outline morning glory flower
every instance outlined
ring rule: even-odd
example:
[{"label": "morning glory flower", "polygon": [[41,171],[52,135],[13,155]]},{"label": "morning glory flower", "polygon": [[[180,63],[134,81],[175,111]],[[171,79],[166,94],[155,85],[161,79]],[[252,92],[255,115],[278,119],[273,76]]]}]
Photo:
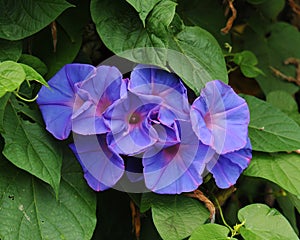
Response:
[{"label": "morning glory flower", "polygon": [[91,78],[77,84],[77,92],[75,100],[75,106],[79,105],[80,107],[75,107],[72,117],[72,131],[79,134],[87,135],[98,134],[102,134],[108,132],[109,130],[105,123],[102,115],[110,105],[122,97],[125,97],[127,93],[127,85],[126,80],[122,80],[122,75],[117,68],[108,66],[98,66],[95,75]]},{"label": "morning glory flower", "polygon": [[51,78],[48,82],[50,88],[43,86],[42,87],[39,92],[37,102],[41,110],[44,120],[46,124],[46,129],[55,137],[60,140],[65,139],[69,136],[72,126],[71,120],[71,116],[73,112],[76,90],[75,84],[84,80],[92,78],[95,74],[96,68],[90,65],[84,64],[67,64]]},{"label": "morning glory flower", "polygon": [[165,148],[161,148],[161,144],[155,145],[144,153],[143,160],[145,184],[146,184],[147,188],[154,192],[162,194],[179,194],[183,192],[188,192],[197,189],[202,182],[202,174],[205,168],[205,164],[213,155],[214,151],[207,146],[201,143],[193,131],[190,121],[177,121],[177,125],[181,142],[171,146],[166,146]]},{"label": "morning glory flower", "polygon": [[162,100],[160,97],[138,95],[128,92],[127,97],[120,99],[113,104],[104,114],[105,119],[110,131],[107,135],[107,140],[109,147],[120,154],[130,155],[139,154],[152,145],[157,141],[158,137],[156,130],[153,127],[151,123],[151,114],[155,114],[158,110]]},{"label": "morning glory flower", "polygon": [[84,172],[84,176],[88,184],[92,189],[96,191],[101,191],[113,187],[119,180],[122,176],[125,168],[123,159],[116,153],[109,148],[106,143],[106,137],[104,134],[98,135],[89,135],[85,136],[83,135],[73,134],[74,144],[70,144],[70,147],[76,156],[81,165]]},{"label": "morning glory flower", "polygon": [[102,114],[106,109],[111,104],[122,96],[126,94],[125,87],[125,83],[122,79],[122,75],[116,67],[102,66],[96,68],[90,65],[84,64],[69,64],[65,66],[48,82],[50,89],[43,86],[40,91],[37,101],[39,105],[46,124],[46,129],[59,139],[66,139],[69,135],[71,130],[76,133],[85,135],[105,133],[109,130],[103,122]]},{"label": "morning glory flower", "polygon": [[180,78],[173,74],[166,71],[153,66],[142,65],[138,65],[131,73],[130,80],[128,85],[128,89],[132,92],[137,94],[141,94],[151,96],[160,96],[163,100],[158,115],[159,121],[164,124],[169,126],[173,124],[175,120],[188,120],[190,107],[188,101],[187,95],[187,91],[185,87],[182,83]]},{"label": "morning glory flower", "polygon": [[250,118],[249,110],[247,104],[244,99],[238,96],[231,87],[218,80],[208,82],[201,92],[200,96],[196,99],[192,105],[190,114],[192,123],[193,129],[200,140],[205,144],[210,146],[219,154],[224,154],[241,149],[246,145],[248,134],[248,126]]},{"label": "morning glory flower", "polygon": [[220,155],[215,153],[208,163],[206,167],[208,171],[212,173],[218,187],[224,189],[229,187],[235,184],[240,175],[243,171],[249,164],[251,160],[252,156],[251,149],[252,149],[251,144],[248,137],[246,146],[239,150],[224,154]]}]

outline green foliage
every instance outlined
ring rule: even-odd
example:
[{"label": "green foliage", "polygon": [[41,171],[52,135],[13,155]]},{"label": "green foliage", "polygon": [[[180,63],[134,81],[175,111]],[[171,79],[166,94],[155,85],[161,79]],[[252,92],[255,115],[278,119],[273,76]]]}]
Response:
[{"label": "green foliage", "polygon": [[9,40],[19,40],[29,36],[37,32],[49,24],[56,19],[59,14],[60,14],[66,9],[73,6],[64,0],[55,0],[51,1],[39,0],[33,0],[29,1],[23,0],[20,1],[16,0],[0,0],[0,10],[1,8],[0,19],[1,24],[0,27],[0,37]]},{"label": "green foliage", "polygon": [[[100,0],[19,0],[0,0],[0,148],[0,239],[137,239],[139,224],[134,217],[133,201],[141,223],[140,240],[162,240],[240,239],[250,240],[281,239],[297,239],[300,211],[300,155],[294,151],[300,149],[300,104],[299,84],[288,82],[288,78],[299,79],[297,65],[285,64],[286,58],[300,59],[300,41],[299,24],[288,0],[246,0],[232,1],[237,13],[228,34],[222,34],[221,29],[225,27],[233,13],[226,1],[212,0],[124,0],[120,1]],[[35,100],[41,85],[48,86],[47,81],[66,64],[73,62],[99,64],[115,54],[135,63],[152,64],[177,74],[190,89],[188,93],[191,103],[207,82],[217,79],[229,84],[243,96],[248,103],[250,114],[249,135],[253,149],[253,158],[236,185],[237,190],[229,189],[218,189],[209,174],[199,188],[217,207],[216,198],[222,206],[215,214],[215,224],[208,223],[210,214],[204,203],[183,195],[160,195],[152,193],[129,194],[111,190],[94,194],[85,182],[82,170],[73,154],[68,148],[68,144],[73,141],[71,137],[65,141],[57,141],[47,131]],[[257,203],[266,203],[276,209]]]},{"label": "green foliage", "polygon": [[254,78],[258,76],[259,74],[263,74],[263,72],[255,66],[259,63],[258,62],[256,56],[250,51],[242,51],[242,52],[234,54],[233,61],[233,62],[239,66],[243,75],[250,78]]},{"label": "green foliage", "polygon": [[150,207],[152,212],[153,220],[158,232],[163,239],[170,240],[179,240],[184,238],[190,236],[193,231],[207,220],[209,216],[208,210],[201,204],[194,199],[179,195],[160,195],[149,193],[143,195],[141,209],[145,210]]},{"label": "green foliage", "polygon": [[17,111],[14,107],[12,102],[16,100],[11,99],[6,106],[4,117],[4,125],[3,123],[4,133],[1,135],[5,138],[5,143],[3,153],[7,159],[20,168],[25,170],[44,181],[48,183],[53,187],[54,191],[58,194],[60,179],[61,175],[60,172],[62,160],[62,154],[56,143],[50,135],[44,131],[44,128],[37,124],[24,120],[19,116]]},{"label": "green foliage", "polygon": [[238,217],[241,222],[245,221],[244,225],[240,230],[241,234],[245,240],[263,240],[267,239],[282,240],[289,240],[298,239],[297,235],[294,232],[292,228],[286,219],[275,209],[262,204],[254,204],[247,206],[240,210],[238,214]]},{"label": "green foliage", "polygon": [[200,226],[194,231],[189,239],[190,240],[204,240],[208,239],[213,240],[227,240],[228,238],[227,236],[229,232],[229,229],[226,227],[221,225],[215,224],[206,224]]},{"label": "green foliage", "polygon": [[269,152],[289,151],[298,150],[300,143],[300,126],[294,121],[285,114],[278,109],[267,103],[254,97],[250,96],[244,96],[248,104],[250,111],[249,137],[250,137],[253,149],[258,151]]},{"label": "green foliage", "polygon": [[249,21],[249,26],[242,37],[247,40],[244,45],[245,49],[252,51],[256,56],[258,60],[258,67],[266,74],[257,76],[256,79],[263,91],[267,94],[272,91],[279,90],[283,90],[290,93],[294,93],[300,88],[295,85],[286,81],[275,75],[270,66],[280,71],[288,76],[295,76],[295,68],[291,66],[287,66],[283,64],[286,59],[290,57],[300,58],[300,52],[299,48],[294,48],[300,43],[300,32],[292,26],[286,23],[280,22],[272,24],[268,24],[262,20],[257,15]]},{"label": "green foliage", "polygon": [[12,166],[8,161],[1,159],[0,182],[1,199],[0,206],[0,235],[1,239],[9,240],[20,239],[90,239],[92,235],[96,222],[95,213],[96,208],[94,195],[88,188],[82,178],[81,170],[73,156],[66,152],[64,166],[62,172],[62,180],[60,184],[60,190],[57,198],[52,189],[48,186],[29,174]]},{"label": "green foliage", "polygon": [[[163,1],[155,6],[149,15],[146,22],[146,29],[140,22],[136,13],[130,6],[116,2],[112,2],[108,1],[92,1],[91,8],[91,13],[99,34],[102,40],[109,49],[115,53],[132,61],[156,65],[164,68],[168,65],[171,69],[183,79],[186,84],[198,94],[205,83],[214,79],[219,79],[227,83],[228,79],[224,59],[220,48],[217,42],[210,33],[199,27],[190,27],[184,26],[175,33],[169,30],[172,26],[172,22],[175,12],[175,4],[170,1]],[[111,28],[114,28],[114,35],[111,34]],[[213,57],[214,61],[209,60]]]},{"label": "green foliage", "polygon": [[244,174],[248,176],[258,177],[267,179],[277,184],[284,189],[289,192],[296,195],[300,195],[300,178],[299,174],[300,166],[300,155],[293,153],[294,154],[275,153],[271,154],[263,153],[255,153],[252,160],[250,166],[245,170]]}]

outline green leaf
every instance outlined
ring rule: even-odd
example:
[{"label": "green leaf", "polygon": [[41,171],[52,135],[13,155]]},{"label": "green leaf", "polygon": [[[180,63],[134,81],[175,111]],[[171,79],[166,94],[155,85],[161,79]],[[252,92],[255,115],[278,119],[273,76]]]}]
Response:
[{"label": "green leaf", "polygon": [[19,64],[23,69],[26,75],[26,80],[29,81],[33,80],[38,82],[46,86],[48,86],[48,84],[40,74],[31,67],[25,64],[19,63]]},{"label": "green leaf", "polygon": [[230,43],[231,39],[230,34],[222,34],[220,30],[226,25],[227,19],[224,13],[224,5],[218,0],[209,0],[204,1],[194,0],[189,0],[187,5],[186,0],[179,0],[178,3],[178,12],[183,19],[186,25],[193,26],[193,25],[198,26],[206,30],[212,34],[218,41],[221,46],[224,46],[225,42]]},{"label": "green leaf", "polygon": [[246,96],[244,97],[248,104],[250,112],[249,135],[251,142],[253,150],[268,152],[291,151],[299,149],[300,143],[300,129],[299,125],[285,114],[278,109],[274,107],[270,104],[266,102],[251,96]]},{"label": "green leaf", "polygon": [[22,49],[22,42],[20,41],[7,41],[9,40],[0,39],[0,62],[8,60],[17,61],[21,55]]},{"label": "green leaf", "polygon": [[[221,50],[217,42],[212,35],[203,29],[196,27],[185,27],[182,31],[175,35],[163,27],[159,27],[159,29],[153,29],[153,26],[159,26],[159,21],[155,16],[163,16],[160,14],[155,15],[154,13],[159,13],[162,9],[155,9],[163,6],[159,5],[161,4],[156,5],[151,14],[147,19],[146,28],[140,23],[137,14],[128,5],[113,1],[104,0],[95,0],[91,2],[91,13],[98,32],[105,45],[116,54],[135,62],[156,65],[165,68],[168,66],[178,75],[182,78],[184,82],[198,94],[206,82],[216,79],[219,79],[227,83],[228,79],[225,61]],[[163,9],[163,11],[169,11],[165,16],[174,16],[174,8]],[[168,17],[162,22],[163,26],[168,24],[172,18]],[[173,27],[171,22],[170,28]],[[113,33],[110,29],[114,29]]]},{"label": "green leaf", "polygon": [[267,0],[269,1],[264,1],[259,5],[257,5],[257,7],[263,15],[272,20],[275,20],[281,11],[284,9],[285,5],[285,0]]},{"label": "green leaf", "polygon": [[10,97],[10,93],[8,93],[6,94],[0,98],[0,132],[4,132],[4,126],[3,128],[4,122],[4,115],[6,106]]},{"label": "green leaf", "polygon": [[160,195],[149,193],[150,194],[144,195],[150,199],[146,200],[151,202],[151,207],[153,220],[156,227],[159,233],[164,240],[180,240],[189,236],[195,229],[206,221],[209,217],[209,213],[203,204],[200,204],[197,200],[180,195]]},{"label": "green leaf", "polygon": [[215,224],[205,224],[200,226],[194,231],[189,239],[190,240],[208,240],[206,239],[213,240],[228,240],[228,238],[227,236],[229,232],[229,229],[226,227],[221,225]]},{"label": "green leaf", "polygon": [[289,154],[285,153],[274,153],[270,154],[264,153],[257,153],[255,152],[248,168],[242,173],[247,176],[258,177],[266,179],[275,183],[287,191],[291,193],[296,195],[300,195],[300,174],[299,176],[300,168],[300,155],[293,153]]},{"label": "green leaf", "polygon": [[[82,37],[81,33],[76,35],[76,39],[71,38],[68,34],[64,29],[64,27],[57,23],[57,32],[59,32],[59,38],[57,44],[56,51],[54,51],[54,48],[50,29],[44,29],[36,35],[33,40],[33,44],[32,49],[33,54],[43,61],[48,67],[48,71],[46,75],[45,74],[45,79],[49,79],[59,71],[64,65],[69,63],[73,61],[77,55],[80,49],[82,41]],[[39,44],[42,42],[44,44]]]},{"label": "green leaf", "polygon": [[298,107],[296,102],[294,98],[288,93],[284,91],[281,91],[277,90],[279,91],[274,91],[269,93],[266,97],[267,102],[268,102],[282,111],[286,113],[298,112]]},{"label": "green leaf", "polygon": [[44,128],[37,124],[21,119],[16,110],[11,103],[8,103],[4,115],[4,129],[5,133],[2,134],[5,140],[5,144],[3,152],[4,156],[15,165],[20,168],[25,170],[49,184],[53,187],[54,191],[58,194],[60,179],[61,175],[60,171],[62,162],[62,158],[61,151],[54,139],[48,134]]},{"label": "green leaf", "polygon": [[[283,90],[291,94],[296,93],[299,89],[299,87],[292,83],[290,83],[275,75],[270,68],[270,66],[280,71],[287,76],[295,76],[296,70],[294,66],[287,66],[282,63],[290,57],[300,58],[300,49],[293,46],[300,46],[300,34],[297,29],[289,24],[281,22],[275,23],[271,25],[266,25],[256,16],[253,22],[249,22],[250,28],[246,28],[244,36],[245,42],[244,50],[245,48],[253,52],[256,56],[258,60],[258,68],[262,70],[265,75],[260,75],[256,77],[256,79],[265,94],[267,94],[272,91],[279,90]],[[261,28],[258,26],[264,26]],[[283,43],[289,43],[287,44],[281,44]]]},{"label": "green leaf", "polygon": [[170,43],[170,47],[173,51],[168,51],[168,60],[169,65],[174,72],[181,77],[186,84],[198,95],[207,82],[218,79],[228,84],[228,77],[225,62],[222,51],[214,37],[207,31],[198,27],[185,27],[181,32],[174,36]]},{"label": "green leaf", "polygon": [[300,195],[296,196],[291,194],[288,194],[289,199],[291,200],[298,212],[299,214],[300,212]]},{"label": "green leaf", "polygon": [[276,200],[283,214],[287,219],[290,223],[294,230],[297,235],[299,235],[299,231],[298,230],[296,216],[295,211],[295,207],[288,195],[290,193],[287,193],[283,196],[278,196],[277,195]]},{"label": "green leaf", "polygon": [[39,31],[48,25],[53,21],[66,9],[73,6],[66,1],[62,0],[55,0],[51,1],[43,0],[33,0],[29,1],[23,0],[0,0],[0,23],[1,21],[0,30],[0,38],[11,40],[19,40],[23,38],[27,37]]},{"label": "green leaf", "polygon": [[259,74],[263,74],[263,72],[255,66],[258,62],[256,56],[250,51],[249,51],[246,50],[239,53],[235,53],[233,58],[233,62],[238,65],[239,65],[242,72],[246,77],[253,78],[259,75]]},{"label": "green leaf", "polygon": [[26,75],[23,69],[18,63],[11,61],[0,62],[0,97],[1,97],[7,92],[11,92],[17,89],[25,79]]},{"label": "green leaf", "polygon": [[62,179],[58,199],[56,197],[51,188],[31,175],[21,170],[14,167],[5,160],[3,165],[0,170],[0,238],[5,240],[26,239],[82,239],[86,240],[91,239],[92,234],[96,224],[96,202],[95,196],[84,181],[80,167],[72,155],[72,152],[65,155],[64,166],[62,172]]},{"label": "green leaf", "polygon": [[145,1],[139,0],[126,0],[128,3],[132,5],[139,14],[139,16],[142,21],[144,26],[145,26],[145,21],[148,15],[157,3],[161,1],[162,0],[149,0]]},{"label": "green leaf", "polygon": [[43,62],[38,58],[34,56],[26,54],[22,54],[18,61],[20,63],[26,64],[27,65],[31,67],[36,71],[42,76],[43,76],[48,72],[47,67],[44,62]]},{"label": "green leaf", "polygon": [[269,207],[263,204],[253,204],[245,207],[240,210],[238,214],[238,217],[241,222],[245,221],[245,225],[239,230],[241,234],[245,240],[264,240],[268,239],[277,240],[298,240],[297,236],[288,222],[277,210],[273,208],[269,208]]}]

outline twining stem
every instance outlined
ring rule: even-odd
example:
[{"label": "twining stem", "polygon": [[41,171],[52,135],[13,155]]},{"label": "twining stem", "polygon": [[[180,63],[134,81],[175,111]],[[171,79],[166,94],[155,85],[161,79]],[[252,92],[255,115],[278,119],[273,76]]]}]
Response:
[{"label": "twining stem", "polygon": [[229,7],[232,13],[232,15],[228,20],[225,27],[221,29],[221,32],[225,34],[226,34],[231,30],[233,23],[237,16],[237,12],[233,4],[233,0],[227,0],[228,4]]},{"label": "twining stem", "polygon": [[135,232],[136,239],[139,239],[140,235],[141,225],[140,217],[140,213],[138,209],[135,205],[133,201],[131,199],[130,204],[130,206],[132,218],[132,223],[134,234]]},{"label": "twining stem", "polygon": [[234,229],[228,224],[227,223],[225,219],[223,214],[222,209],[217,198],[215,200],[219,211],[220,213],[221,218],[223,223],[226,227],[230,229],[231,232],[234,232]]},{"label": "twining stem", "polygon": [[215,207],[213,203],[199,190],[196,190],[192,193],[187,193],[186,196],[187,196],[198,199],[199,201],[204,202],[205,205],[208,210],[209,210],[210,214],[211,223],[214,223],[215,221]]}]

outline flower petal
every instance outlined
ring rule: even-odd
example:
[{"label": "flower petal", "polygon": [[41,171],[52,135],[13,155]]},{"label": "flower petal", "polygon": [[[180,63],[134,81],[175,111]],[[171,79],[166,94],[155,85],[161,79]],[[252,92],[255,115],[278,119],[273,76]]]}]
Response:
[{"label": "flower petal", "polygon": [[74,144],[70,146],[75,154],[83,169],[85,178],[89,185],[96,191],[101,191],[114,186],[122,176],[124,172],[124,164],[123,160],[120,156],[109,149],[106,143],[105,135],[96,135],[86,136],[74,134]]},{"label": "flower petal", "polygon": [[118,69],[114,67],[106,66],[98,66],[97,69],[96,75],[92,78],[82,82],[76,85],[78,89],[77,94],[75,101],[78,106],[74,110],[72,117],[72,130],[76,133],[84,135],[102,134],[108,132],[108,128],[105,123],[102,115],[111,104],[115,101],[126,95],[124,88],[125,88],[126,82],[122,80],[122,75]]},{"label": "flower petal", "polygon": [[203,143],[208,145],[215,149],[218,154],[223,154],[240,149],[246,145],[248,133],[248,126],[250,118],[249,110],[247,104],[244,99],[238,96],[231,87],[217,80],[206,83],[205,89],[202,89],[200,97],[195,100],[192,106],[190,115],[193,127],[193,129],[198,137]]},{"label": "flower petal", "polygon": [[111,132],[108,133],[107,138],[108,145],[117,152],[121,154],[132,155],[140,153],[157,141],[157,134],[150,122],[150,118],[151,112],[156,110],[161,102],[160,97],[136,95],[129,92],[127,97],[116,102],[104,113],[104,117]]},{"label": "flower petal", "polygon": [[[137,94],[149,95],[160,96],[163,100],[160,110],[165,112],[160,114],[160,121],[165,124],[169,126],[174,123],[175,120],[189,120],[189,105],[187,95],[187,91],[180,79],[176,75],[163,70],[156,67],[144,65],[138,65],[132,72],[128,87],[129,90]],[[165,114],[169,114],[171,113],[173,114],[164,118]]]},{"label": "flower petal", "polygon": [[252,157],[250,140],[248,138],[247,145],[243,148],[234,152],[229,153],[222,155],[215,154],[214,160],[210,161],[207,166],[208,170],[212,173],[218,187],[223,189],[228,188],[236,183],[237,180],[242,172],[249,164]]},{"label": "flower petal", "polygon": [[202,178],[201,174],[203,173],[205,167],[205,163],[212,155],[213,151],[207,146],[201,143],[192,130],[191,123],[186,121],[178,121],[181,135],[181,143],[161,149],[159,145],[158,149],[152,148],[145,152],[143,159],[144,173],[145,181],[147,188],[157,193],[164,194],[178,194],[195,190],[202,182]]},{"label": "flower petal", "polygon": [[73,111],[73,107],[75,95],[75,89],[74,84],[78,82],[82,81],[92,76],[94,73],[95,68],[93,66],[85,64],[67,64],[54,76],[48,82],[50,89],[44,86],[43,85],[41,89],[38,94],[37,104],[39,104],[47,129],[52,135],[58,139],[65,139],[68,137],[71,130],[71,116]]}]

